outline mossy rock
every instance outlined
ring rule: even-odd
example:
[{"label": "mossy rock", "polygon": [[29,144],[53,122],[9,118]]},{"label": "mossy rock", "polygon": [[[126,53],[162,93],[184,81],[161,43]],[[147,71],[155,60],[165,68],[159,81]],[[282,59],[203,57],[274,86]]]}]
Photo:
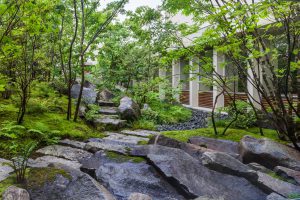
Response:
[{"label": "mossy rock", "polygon": [[29,189],[33,189],[42,187],[46,182],[50,183],[56,180],[57,175],[61,175],[66,178],[70,180],[71,180],[72,177],[71,176],[68,172],[63,169],[59,169],[52,167],[48,167],[44,168],[31,168],[28,173],[27,184],[27,188]]}]

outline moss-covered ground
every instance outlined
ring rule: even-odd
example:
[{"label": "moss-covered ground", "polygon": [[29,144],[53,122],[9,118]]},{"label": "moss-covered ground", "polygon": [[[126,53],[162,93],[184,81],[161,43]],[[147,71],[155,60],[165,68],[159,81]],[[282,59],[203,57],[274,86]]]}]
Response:
[{"label": "moss-covered ground", "polygon": [[274,140],[280,142],[284,142],[281,140],[279,140],[276,130],[264,129],[263,130],[264,135],[262,136],[258,128],[240,129],[229,129],[227,130],[225,135],[222,135],[224,128],[217,128],[219,134],[215,136],[213,128],[201,128],[199,129],[192,130],[178,131],[168,131],[161,133],[164,135],[168,137],[176,139],[180,141],[187,142],[190,137],[197,136],[201,136],[220,139],[230,140],[238,142],[239,141],[246,135],[248,135],[257,138],[262,138],[266,137]]}]

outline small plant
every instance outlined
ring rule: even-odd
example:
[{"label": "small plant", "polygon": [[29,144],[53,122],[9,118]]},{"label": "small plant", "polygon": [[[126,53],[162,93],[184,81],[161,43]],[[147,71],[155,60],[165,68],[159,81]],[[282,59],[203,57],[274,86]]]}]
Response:
[{"label": "small plant", "polygon": [[89,106],[88,104],[89,111],[85,114],[85,118],[89,121],[93,120],[94,119],[99,115],[98,112],[99,114],[100,107],[96,105],[92,104],[90,104]]},{"label": "small plant", "polygon": [[11,154],[13,154],[12,161],[11,163],[7,163],[7,165],[11,166],[13,169],[16,176],[16,182],[19,183],[25,183],[26,179],[26,171],[28,167],[28,161],[33,151],[34,151],[38,144],[37,142],[30,142],[23,146],[18,143],[13,142],[9,147],[8,147]]}]

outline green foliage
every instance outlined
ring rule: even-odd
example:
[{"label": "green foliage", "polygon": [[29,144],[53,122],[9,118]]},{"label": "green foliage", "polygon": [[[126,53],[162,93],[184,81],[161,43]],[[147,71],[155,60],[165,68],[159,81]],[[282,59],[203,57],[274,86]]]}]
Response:
[{"label": "green foliage", "polygon": [[156,125],[155,124],[153,121],[145,119],[141,118],[143,119],[137,120],[139,121],[134,121],[131,126],[132,128],[136,130],[139,129],[154,130],[155,130]]},{"label": "green foliage", "polygon": [[90,104],[89,106],[88,104],[88,109],[89,109],[87,113],[85,114],[85,118],[88,120],[92,120],[98,117],[99,115],[99,110],[102,109],[98,106],[94,104]]},{"label": "green foliage", "polygon": [[37,142],[30,142],[25,145],[21,145],[18,143],[11,143],[11,144],[8,148],[8,150],[12,156],[12,163],[8,163],[8,165],[12,167],[16,176],[16,182],[19,183],[23,183],[25,182],[25,178],[27,167],[28,160],[30,157],[33,151],[34,151],[38,144]]},{"label": "green foliage", "polygon": [[[202,128],[200,129],[181,131],[171,131],[163,132],[164,135],[178,140],[180,141],[187,142],[190,137],[197,136],[201,136],[220,139],[230,140],[238,142],[244,137],[242,136],[248,135],[257,138],[261,138],[266,137],[274,140],[278,142],[284,142],[279,139],[278,138],[277,132],[275,130],[265,129],[264,130],[264,136],[261,136],[258,128],[251,128],[246,130],[240,129],[228,129],[225,136],[220,134],[217,137],[214,133],[214,132],[213,128]],[[224,132],[223,131],[224,128],[217,128],[219,133],[220,132]]]},{"label": "green foliage", "polygon": [[219,127],[224,127],[226,126],[232,121],[236,118],[236,122],[235,120],[230,126],[234,128],[247,129],[254,126],[256,121],[256,117],[254,111],[250,105],[246,102],[244,101],[238,100],[235,102],[236,106],[234,106],[232,102],[229,106],[219,110],[220,111],[219,115],[221,115],[221,112],[227,112],[228,114],[228,118],[221,120],[217,120],[216,122],[216,126]]}]

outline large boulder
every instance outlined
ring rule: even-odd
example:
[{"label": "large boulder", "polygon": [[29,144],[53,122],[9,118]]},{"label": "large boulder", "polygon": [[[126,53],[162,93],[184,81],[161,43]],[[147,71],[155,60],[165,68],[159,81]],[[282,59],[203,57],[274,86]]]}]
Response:
[{"label": "large boulder", "polygon": [[79,199],[90,200],[115,200],[114,196],[103,186],[97,182],[90,176],[76,169],[68,167],[64,165],[55,164],[54,166],[43,168],[37,168],[31,169],[28,175],[27,181],[28,186],[28,190],[30,194],[32,200],[56,200],[60,199],[69,200]]},{"label": "large boulder", "polygon": [[121,119],[127,120],[130,121],[136,120],[141,116],[141,112],[139,107],[137,103],[132,100],[132,99],[128,97],[124,97],[120,100],[120,104],[118,108],[120,113]]},{"label": "large boulder", "polygon": [[248,136],[244,136],[240,142],[240,154],[242,159],[244,163],[248,163],[255,162],[263,165],[268,168],[272,169],[277,166],[283,166],[292,169],[300,171],[300,153],[296,150],[286,145],[281,144],[265,138],[263,139],[258,139]]},{"label": "large boulder", "polygon": [[227,153],[233,156],[234,157],[238,157],[239,153],[238,148],[239,146],[237,142],[233,142],[233,141],[217,139],[204,137],[198,136],[193,137],[189,138],[188,142],[192,144],[196,145],[210,149],[218,151]]},{"label": "large boulder", "polygon": [[30,198],[29,194],[25,189],[19,188],[15,186],[11,186],[9,187],[8,187],[5,191],[2,196],[2,200],[30,200]]},{"label": "large boulder", "polygon": [[90,171],[95,168],[95,175],[98,181],[104,184],[118,199],[123,200],[129,199],[130,195],[132,199],[132,193],[139,193],[147,195],[152,198],[156,200],[168,200],[175,199],[179,200],[184,199],[169,183],[165,181],[155,169],[144,161],[131,161],[129,157],[123,156],[118,157],[117,155],[112,155],[100,151],[90,158],[83,161],[82,170],[86,170]]},{"label": "large boulder", "polygon": [[154,164],[156,168],[160,170],[169,181],[190,199],[202,196],[206,196],[210,198],[224,198],[224,200],[265,200],[266,196],[267,195],[244,178],[234,176],[220,173],[209,169],[202,165],[199,161],[183,151],[183,150],[156,145],[148,145],[148,151],[147,158]]},{"label": "large boulder", "polygon": [[97,93],[97,97],[96,99],[97,103],[102,102],[109,102],[115,97],[113,93],[110,91],[106,89],[103,90]]},{"label": "large boulder", "polygon": [[[87,104],[94,104],[96,101],[97,94],[94,87],[84,87],[83,89],[82,98],[83,102]],[[72,88],[71,89],[71,97],[77,99],[79,97],[80,89],[81,85],[79,84],[74,84]]]},{"label": "large boulder", "polygon": [[133,193],[129,196],[128,200],[151,200],[153,199],[149,196],[144,194],[138,193]]}]

